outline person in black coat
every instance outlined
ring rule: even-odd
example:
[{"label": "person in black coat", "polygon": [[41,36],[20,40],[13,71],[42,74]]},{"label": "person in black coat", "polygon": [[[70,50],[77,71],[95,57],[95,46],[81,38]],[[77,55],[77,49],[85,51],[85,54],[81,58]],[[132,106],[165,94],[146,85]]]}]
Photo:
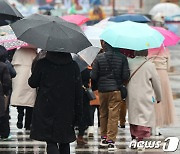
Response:
[{"label": "person in black coat", "polygon": [[9,93],[9,92],[11,88],[11,79],[9,71],[7,65],[5,63],[5,56],[7,52],[5,48],[1,46],[0,47],[0,136],[3,140],[4,139],[8,137],[10,132],[9,121],[9,113],[5,107],[5,106],[9,106],[7,105],[9,104],[5,103],[5,98],[6,96],[6,100]]},{"label": "person in black coat", "polygon": [[85,133],[85,131],[88,127],[89,126],[91,125],[90,112],[90,101],[85,91],[85,88],[89,88],[90,80],[90,72],[91,70],[87,68],[81,72],[82,82],[83,86],[82,90],[83,88],[83,114],[80,122],[78,126],[78,129],[79,133],[78,131],[77,144],[79,145],[83,145],[88,143],[84,140],[84,138],[83,137]]},{"label": "person in black coat", "polygon": [[33,112],[31,132],[30,133],[30,138],[41,141],[47,141],[47,154],[70,154],[70,148],[69,143],[75,141],[76,139],[74,128],[74,124],[79,122],[81,118],[82,112],[82,85],[80,71],[77,63],[73,61],[71,55],[67,53],[47,52],[46,57],[37,61],[32,71],[32,74],[28,81],[30,86],[33,88],[38,88],[37,96]]}]

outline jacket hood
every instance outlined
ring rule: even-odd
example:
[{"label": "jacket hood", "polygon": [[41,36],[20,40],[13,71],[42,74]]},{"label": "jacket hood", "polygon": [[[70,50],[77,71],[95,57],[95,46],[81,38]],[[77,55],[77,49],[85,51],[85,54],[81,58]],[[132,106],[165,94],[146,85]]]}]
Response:
[{"label": "jacket hood", "polygon": [[49,52],[49,50],[46,54],[46,59],[51,62],[57,65],[63,65],[67,64],[72,63],[73,59],[72,61],[72,57],[70,53],[56,52]]}]

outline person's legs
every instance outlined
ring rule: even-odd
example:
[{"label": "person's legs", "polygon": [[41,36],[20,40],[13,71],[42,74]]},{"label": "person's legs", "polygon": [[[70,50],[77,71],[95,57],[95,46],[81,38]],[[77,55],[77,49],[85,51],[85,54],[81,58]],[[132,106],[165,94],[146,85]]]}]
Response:
[{"label": "person's legs", "polygon": [[30,127],[32,118],[33,108],[31,107],[26,107],[25,120],[25,126],[23,126],[27,129],[25,130],[30,130]]},{"label": "person's legs", "polygon": [[111,97],[109,98],[111,98],[109,102],[108,111],[109,109],[108,124],[107,139],[111,141],[115,142],[117,133],[118,132],[118,128],[119,112],[120,106],[121,96],[120,91],[115,91],[111,93]]},{"label": "person's legs", "polygon": [[89,108],[90,116],[90,124],[88,128],[88,137],[93,137],[94,135],[94,114],[96,107],[93,105],[92,104]]},{"label": "person's legs", "polygon": [[59,151],[57,143],[47,142],[47,154],[59,154]]},{"label": "person's legs", "polygon": [[24,111],[25,107],[23,106],[17,106],[18,115],[17,128],[22,129],[23,127],[23,123]]},{"label": "person's legs", "polygon": [[126,120],[125,117],[126,119],[126,103],[123,101],[121,101],[120,104],[120,117],[119,115],[120,124],[121,128],[125,128],[125,124]]},{"label": "person's legs", "polygon": [[90,105],[90,114],[91,126],[94,126],[94,113],[96,108],[93,104],[91,107]]},{"label": "person's legs", "polygon": [[101,133],[101,137],[107,136],[107,131],[108,115],[108,105],[109,93],[99,93],[100,105],[99,109],[100,113],[100,125]]},{"label": "person's legs", "polygon": [[115,91],[111,93],[109,99],[108,109],[109,113],[108,117],[107,134],[108,150],[109,151],[115,151],[117,149],[115,145],[116,138],[118,130],[119,111],[120,107],[121,98],[121,94],[120,91]]},{"label": "person's legs", "polygon": [[70,154],[70,147],[69,143],[59,143],[59,154]]},{"label": "person's legs", "polygon": [[78,126],[78,132],[79,130],[78,136],[76,140],[77,140],[77,144],[82,145],[87,144],[87,143],[84,139],[83,137],[86,129],[87,129],[87,126],[84,125],[83,122]]}]

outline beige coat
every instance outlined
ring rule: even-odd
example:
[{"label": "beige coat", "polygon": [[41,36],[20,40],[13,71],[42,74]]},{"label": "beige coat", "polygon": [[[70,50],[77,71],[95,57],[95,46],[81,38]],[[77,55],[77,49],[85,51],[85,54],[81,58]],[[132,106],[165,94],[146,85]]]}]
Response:
[{"label": "beige coat", "polygon": [[11,105],[14,106],[24,106],[33,107],[35,102],[36,94],[36,89],[32,89],[28,84],[28,80],[31,74],[31,68],[32,62],[36,55],[36,51],[34,49],[26,48],[21,48],[16,51],[13,57],[12,64],[13,65],[15,69],[17,74],[15,78],[12,79],[12,88]]},{"label": "beige coat", "polygon": [[[140,68],[132,78],[129,83],[127,87],[128,89],[127,106],[128,110],[128,119],[130,124],[139,125],[141,126],[152,127],[155,125],[155,112],[154,105],[156,102],[161,100],[161,87],[159,77],[155,68],[154,64],[149,61],[148,61]],[[129,60],[129,66],[131,74],[146,60],[144,57],[136,57],[136,58]]]}]

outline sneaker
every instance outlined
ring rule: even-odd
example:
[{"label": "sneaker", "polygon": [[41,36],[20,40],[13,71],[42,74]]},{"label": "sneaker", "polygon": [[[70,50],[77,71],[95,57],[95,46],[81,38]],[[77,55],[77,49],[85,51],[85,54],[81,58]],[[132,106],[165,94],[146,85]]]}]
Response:
[{"label": "sneaker", "polygon": [[137,147],[137,151],[140,152],[144,152],[145,151],[145,147]]},{"label": "sneaker", "polygon": [[125,128],[125,125],[123,125],[119,127],[124,128]]},{"label": "sneaker", "polygon": [[7,141],[12,139],[12,136],[10,135],[7,137],[1,137],[2,142],[3,141]]},{"label": "sneaker", "polygon": [[116,145],[114,144],[116,143],[111,142],[113,143],[108,143],[108,151],[116,151],[117,149]]},{"label": "sneaker", "polygon": [[88,136],[89,138],[93,138],[94,136],[94,126],[89,126],[88,131]]},{"label": "sneaker", "polygon": [[129,145],[129,148],[133,149],[137,149],[137,140],[136,139],[132,139],[132,140]]},{"label": "sneaker", "polygon": [[100,146],[104,146],[102,147],[106,146],[104,147],[108,146],[108,143],[106,139],[108,139],[106,137],[102,137],[101,139]]}]

